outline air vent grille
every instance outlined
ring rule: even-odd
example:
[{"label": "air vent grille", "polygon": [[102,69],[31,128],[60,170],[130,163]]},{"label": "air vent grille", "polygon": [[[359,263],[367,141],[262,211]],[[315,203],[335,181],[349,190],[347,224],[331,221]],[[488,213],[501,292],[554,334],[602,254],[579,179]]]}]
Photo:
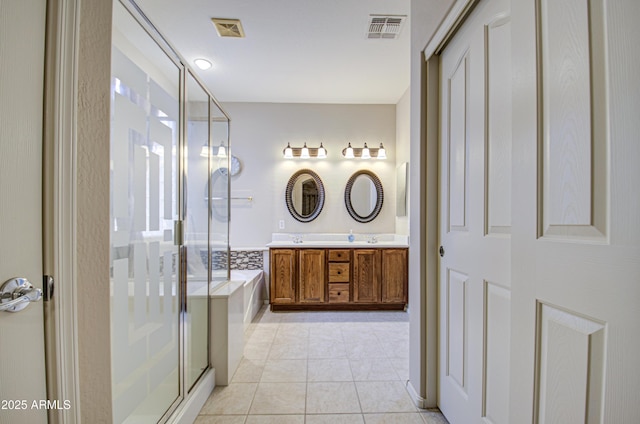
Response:
[{"label": "air vent grille", "polygon": [[245,36],[240,20],[235,19],[212,18],[212,21],[216,29],[219,36],[221,37],[244,38]]},{"label": "air vent grille", "polygon": [[367,33],[367,38],[372,39],[396,39],[399,35],[402,29],[404,23],[407,17],[406,15],[370,15]]}]

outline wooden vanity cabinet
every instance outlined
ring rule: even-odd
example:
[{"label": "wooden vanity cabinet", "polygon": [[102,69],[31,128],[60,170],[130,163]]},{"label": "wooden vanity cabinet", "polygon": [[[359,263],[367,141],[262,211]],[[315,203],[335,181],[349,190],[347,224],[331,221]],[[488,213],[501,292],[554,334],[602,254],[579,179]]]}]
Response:
[{"label": "wooden vanity cabinet", "polygon": [[407,302],[408,273],[406,248],[360,248],[338,249],[306,248],[271,248],[270,253],[270,266],[271,282],[270,301],[272,310],[349,310],[404,309]]}]

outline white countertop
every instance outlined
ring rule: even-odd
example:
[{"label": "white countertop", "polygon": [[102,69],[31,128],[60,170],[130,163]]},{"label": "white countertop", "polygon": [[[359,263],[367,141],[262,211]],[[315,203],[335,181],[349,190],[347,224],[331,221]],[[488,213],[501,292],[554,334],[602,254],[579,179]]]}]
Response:
[{"label": "white countertop", "polygon": [[[274,233],[272,236],[272,241],[265,246],[271,248],[409,248],[409,243],[408,236],[393,234],[354,234],[355,238],[353,242],[348,242],[348,234],[309,234],[287,233]],[[374,235],[377,242],[373,243],[369,242]]]}]

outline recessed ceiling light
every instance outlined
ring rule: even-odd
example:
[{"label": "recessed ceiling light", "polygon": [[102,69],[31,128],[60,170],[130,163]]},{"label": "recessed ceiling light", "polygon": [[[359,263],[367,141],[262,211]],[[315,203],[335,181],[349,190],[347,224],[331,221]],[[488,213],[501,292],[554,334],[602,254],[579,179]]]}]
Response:
[{"label": "recessed ceiling light", "polygon": [[201,58],[199,58],[194,60],[194,64],[199,68],[202,70],[207,70],[213,67],[212,63],[208,60]]}]

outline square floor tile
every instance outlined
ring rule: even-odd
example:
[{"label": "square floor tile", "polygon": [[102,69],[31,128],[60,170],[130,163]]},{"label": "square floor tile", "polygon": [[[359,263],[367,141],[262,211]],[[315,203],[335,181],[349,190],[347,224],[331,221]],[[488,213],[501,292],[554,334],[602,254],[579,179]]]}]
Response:
[{"label": "square floor tile", "polygon": [[308,341],[303,342],[295,341],[296,342],[282,343],[274,343],[271,347],[268,358],[271,359],[306,359],[308,355]]},{"label": "square floor tile", "polygon": [[261,382],[305,382],[307,379],[307,360],[291,359],[279,359],[277,360],[268,360],[266,361],[262,375]]},{"label": "square floor tile", "polygon": [[395,413],[373,414],[364,414],[365,424],[424,424],[424,423],[419,413],[415,412],[416,413]]},{"label": "square floor tile", "polygon": [[246,415],[201,415],[196,418],[194,424],[245,424]]},{"label": "square floor tile", "polygon": [[307,388],[307,399],[306,410],[308,414],[327,413],[360,413],[361,411],[354,383],[352,382],[321,382],[319,383],[308,383]]},{"label": "square floor tile", "polygon": [[200,413],[206,415],[232,415],[247,414],[258,385],[255,383],[232,383],[227,386],[217,386],[204,405]]},{"label": "square floor tile", "polygon": [[350,365],[349,360],[342,358],[335,358],[331,359],[308,359],[308,375],[307,380],[310,382],[326,382],[349,381],[353,381],[353,378]]},{"label": "square floor tile", "polygon": [[341,340],[331,340],[331,341],[324,339],[310,339],[308,350],[308,357],[313,359],[332,358],[347,358],[347,353],[344,342]]},{"label": "square floor tile", "polygon": [[364,424],[364,420],[361,414],[322,414],[318,415],[306,415],[306,424]]},{"label": "square floor tile", "polygon": [[235,373],[232,378],[231,383],[247,382],[259,382],[263,371],[266,360],[264,359],[258,359],[260,360],[243,358],[240,363]]},{"label": "square floor tile", "polygon": [[250,409],[249,414],[253,415],[274,414],[305,414],[306,383],[259,383]]},{"label": "square floor tile", "polygon": [[245,424],[305,424],[305,415],[248,415],[247,419]]},{"label": "square floor tile", "polygon": [[243,352],[245,358],[250,359],[267,359],[272,343],[270,342],[252,342],[245,344]]},{"label": "square floor tile", "polygon": [[354,381],[385,381],[400,380],[390,360],[386,358],[362,358],[358,359],[349,359]]},{"label": "square floor tile", "polygon": [[399,381],[389,381],[385,382],[355,382],[363,413],[411,412],[415,412],[417,410],[405,388],[404,384]]},{"label": "square floor tile", "polygon": [[368,340],[354,340],[345,342],[345,346],[347,350],[347,355],[349,359],[368,358],[386,358],[387,356],[377,339],[370,339]]}]

